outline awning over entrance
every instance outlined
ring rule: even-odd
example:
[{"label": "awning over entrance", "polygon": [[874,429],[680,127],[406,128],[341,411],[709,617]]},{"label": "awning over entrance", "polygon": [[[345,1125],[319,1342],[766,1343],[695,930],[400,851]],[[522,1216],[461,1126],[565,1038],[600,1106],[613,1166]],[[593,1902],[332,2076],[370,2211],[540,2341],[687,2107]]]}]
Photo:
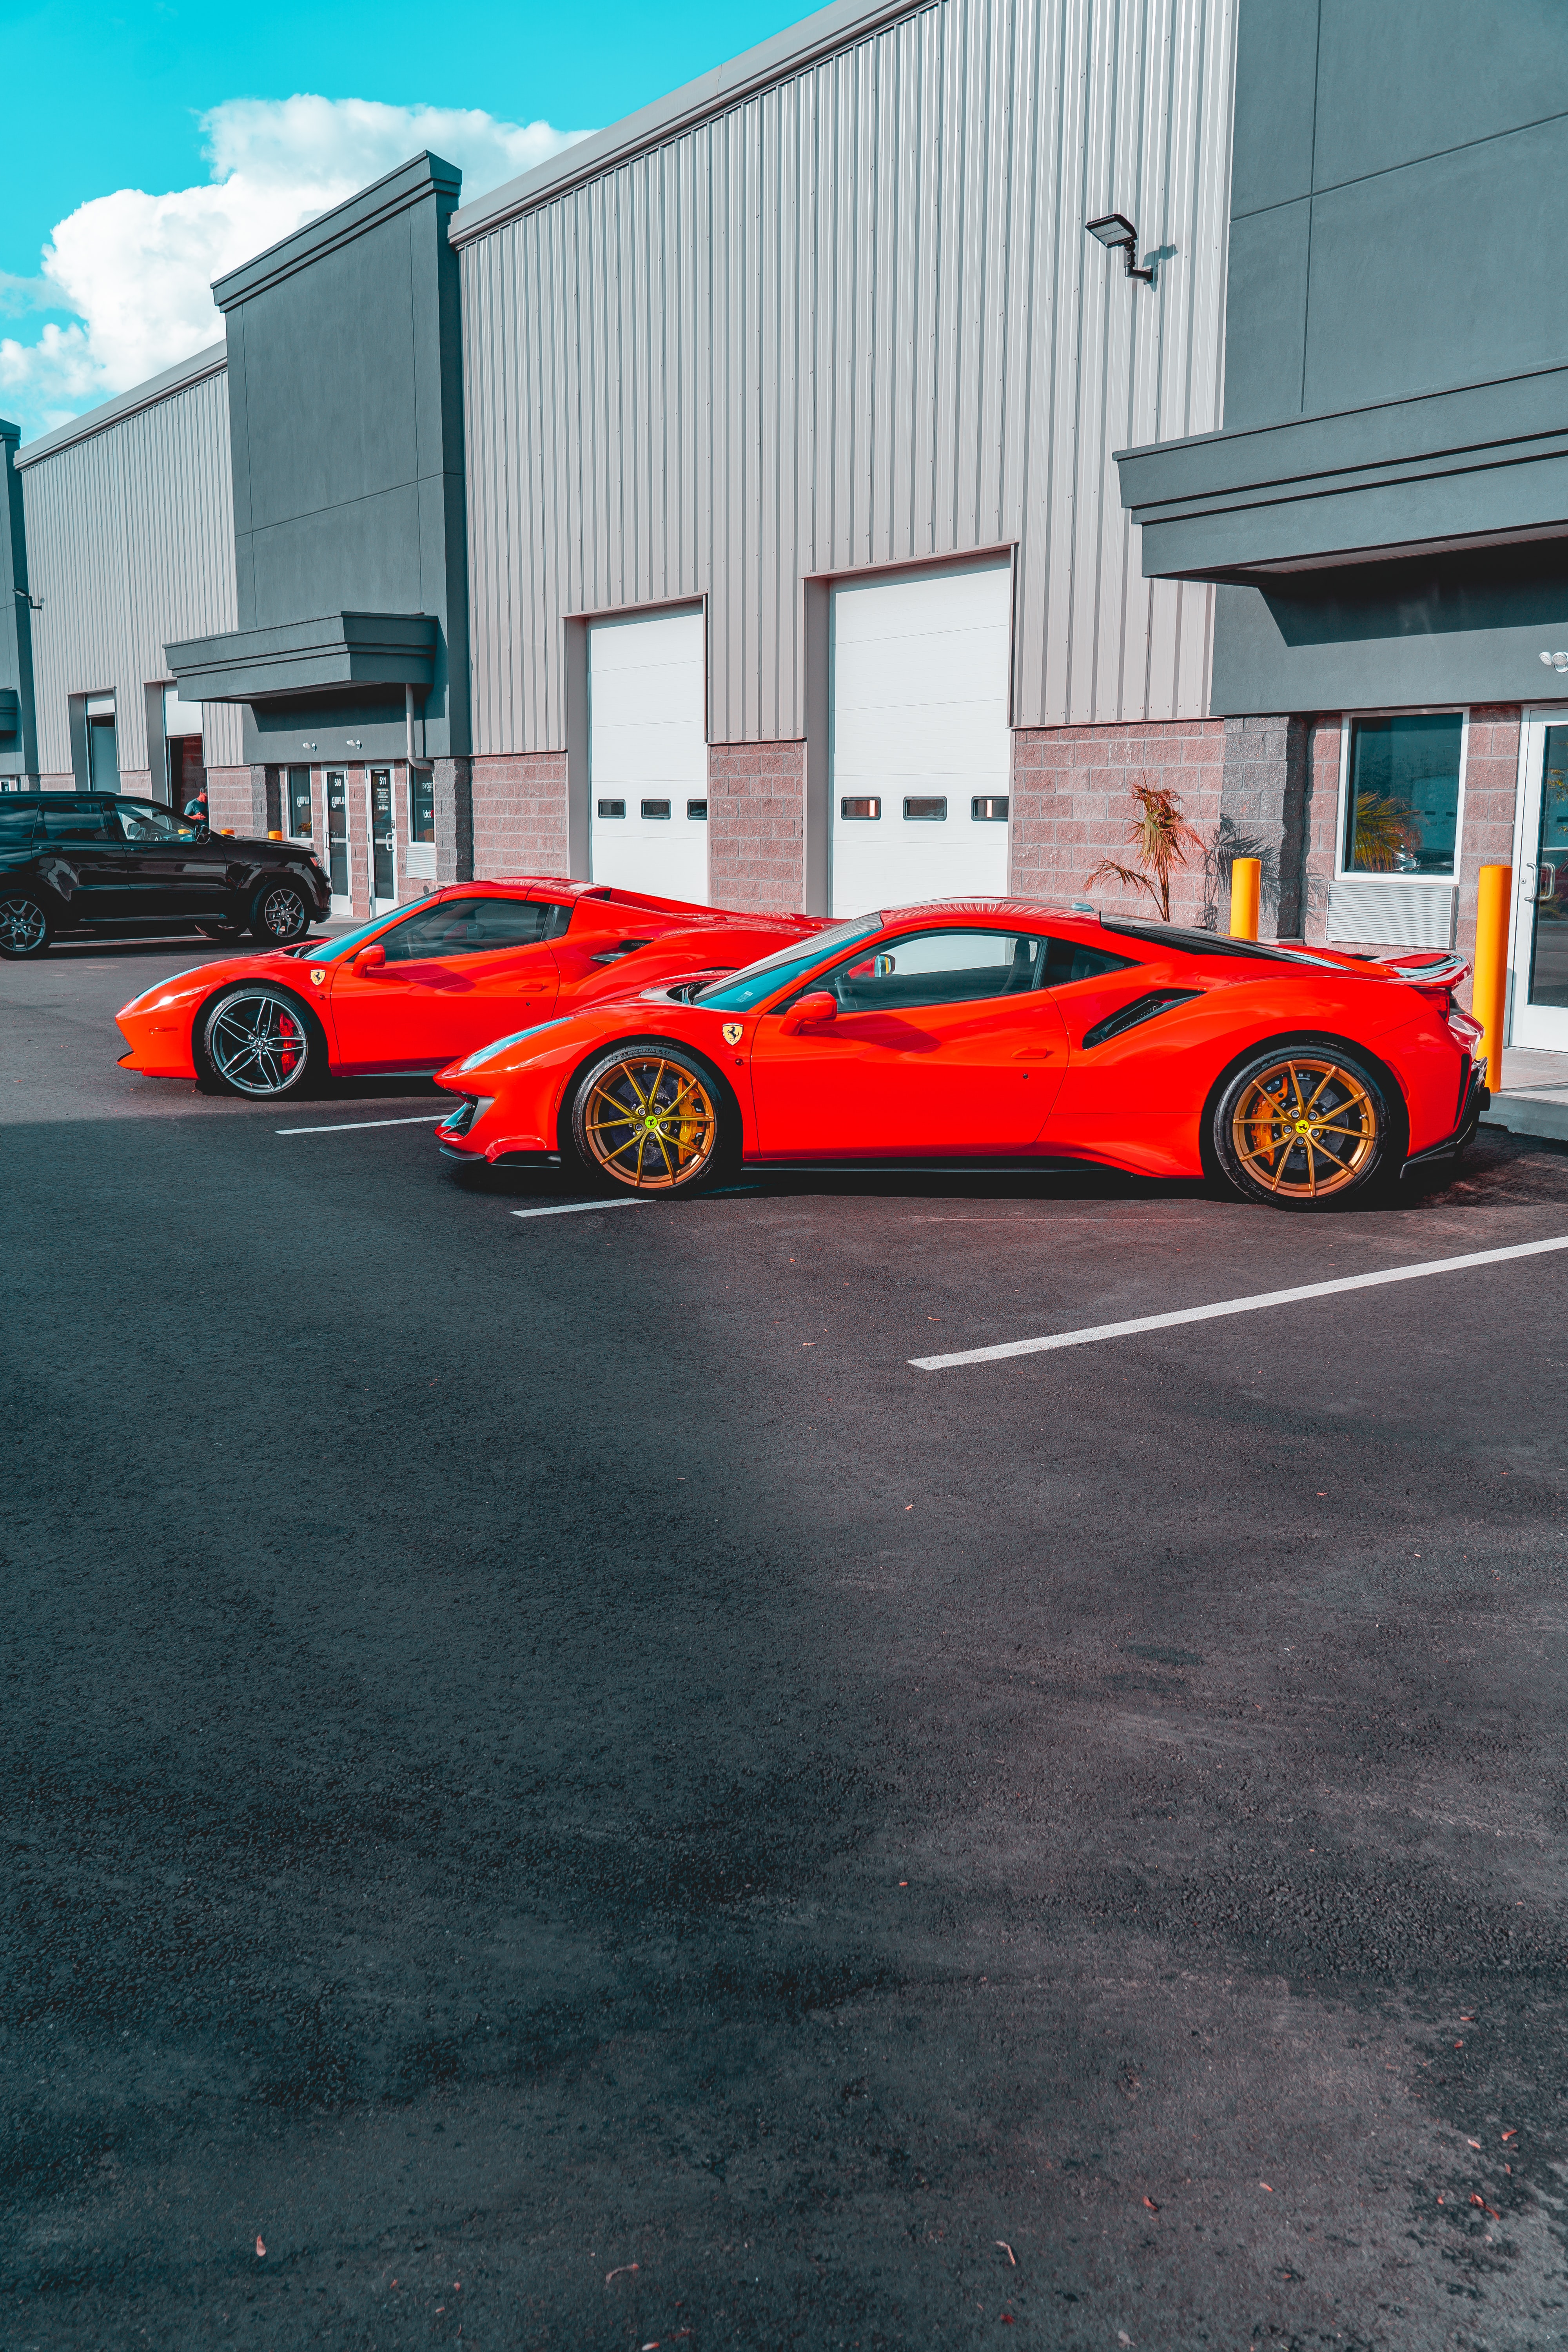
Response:
[{"label": "awning over entrance", "polygon": [[264,704],[346,688],[413,687],[422,691],[433,685],[438,622],[426,614],[340,612],[274,627],[237,631],[166,646],[165,651],[182,701]]},{"label": "awning over entrance", "polygon": [[1143,576],[1275,584],[1279,574],[1504,546],[1568,541],[1568,369],[1554,369],[1356,408],[1118,452],[1122,506],[1142,528]]}]

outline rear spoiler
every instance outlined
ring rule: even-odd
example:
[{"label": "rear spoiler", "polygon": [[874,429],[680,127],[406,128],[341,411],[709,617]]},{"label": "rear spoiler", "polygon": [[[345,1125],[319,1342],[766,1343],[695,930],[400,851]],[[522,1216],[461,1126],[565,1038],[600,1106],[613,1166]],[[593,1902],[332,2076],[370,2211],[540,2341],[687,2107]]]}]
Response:
[{"label": "rear spoiler", "polygon": [[1453,952],[1418,950],[1403,954],[1380,957],[1378,961],[1401,980],[1427,991],[1436,991],[1449,997],[1468,974],[1470,967],[1465,960]]}]

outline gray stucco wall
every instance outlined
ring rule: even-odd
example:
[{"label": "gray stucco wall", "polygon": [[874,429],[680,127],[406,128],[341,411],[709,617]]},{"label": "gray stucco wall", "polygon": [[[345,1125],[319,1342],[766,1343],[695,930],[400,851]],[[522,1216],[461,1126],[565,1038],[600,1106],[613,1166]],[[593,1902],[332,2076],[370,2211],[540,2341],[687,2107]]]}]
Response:
[{"label": "gray stucco wall", "polygon": [[0,418],[0,775],[35,775],[37,769],[31,635],[32,612],[26,599],[28,583],[22,486],[13,464],[20,436],[19,426]]},{"label": "gray stucco wall", "polygon": [[1557,365],[1568,361],[1568,314],[1542,270],[1545,247],[1568,202],[1568,13],[1557,0],[1240,0],[1224,420],[1228,429]]},{"label": "gray stucco wall", "polygon": [[1568,440],[1563,410],[1568,320],[1543,264],[1568,194],[1568,11],[1556,0],[1240,0],[1223,431],[1185,444],[1124,454],[1121,495],[1142,521],[1147,572],[1218,582],[1211,709],[1225,715],[1458,701],[1518,701],[1542,690],[1541,652],[1568,638]]},{"label": "gray stucco wall", "polygon": [[[420,156],[224,278],[214,289],[228,327],[238,634],[274,629],[342,612],[429,615],[437,623],[434,677],[418,697],[426,756],[468,751],[467,591],[463,497],[462,381],[457,264],[446,235],[461,184],[455,167]],[[266,701],[247,707],[247,756],[255,761],[300,757],[300,737],[316,738],[326,758],[351,734],[362,739],[366,757],[401,755],[405,743],[401,687],[305,701]]]}]

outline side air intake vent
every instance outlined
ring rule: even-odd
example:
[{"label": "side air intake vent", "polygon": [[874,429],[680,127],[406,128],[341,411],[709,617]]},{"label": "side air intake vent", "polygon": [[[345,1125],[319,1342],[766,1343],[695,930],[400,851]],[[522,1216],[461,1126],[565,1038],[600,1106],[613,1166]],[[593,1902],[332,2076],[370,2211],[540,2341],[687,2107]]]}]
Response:
[{"label": "side air intake vent", "polygon": [[1084,1049],[1093,1048],[1204,992],[1200,990],[1162,990],[1144,995],[1120,1008],[1089,1029],[1083,1039]]}]

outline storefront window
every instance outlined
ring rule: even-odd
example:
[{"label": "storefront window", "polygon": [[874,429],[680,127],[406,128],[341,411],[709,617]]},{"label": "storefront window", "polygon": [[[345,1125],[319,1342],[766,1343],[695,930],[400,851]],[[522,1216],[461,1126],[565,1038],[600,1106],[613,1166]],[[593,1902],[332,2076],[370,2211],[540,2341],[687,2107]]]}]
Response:
[{"label": "storefront window", "polygon": [[435,840],[433,773],[416,769],[411,772],[409,787],[410,803],[409,838],[412,843],[429,844]]},{"label": "storefront window", "polygon": [[312,812],[310,770],[307,767],[290,767],[288,772],[289,811],[287,830],[293,838],[310,840],[312,834]]},{"label": "storefront window", "polygon": [[1455,872],[1463,730],[1461,712],[1358,719],[1352,726],[1342,868],[1344,872],[1419,877],[1450,877]]}]

